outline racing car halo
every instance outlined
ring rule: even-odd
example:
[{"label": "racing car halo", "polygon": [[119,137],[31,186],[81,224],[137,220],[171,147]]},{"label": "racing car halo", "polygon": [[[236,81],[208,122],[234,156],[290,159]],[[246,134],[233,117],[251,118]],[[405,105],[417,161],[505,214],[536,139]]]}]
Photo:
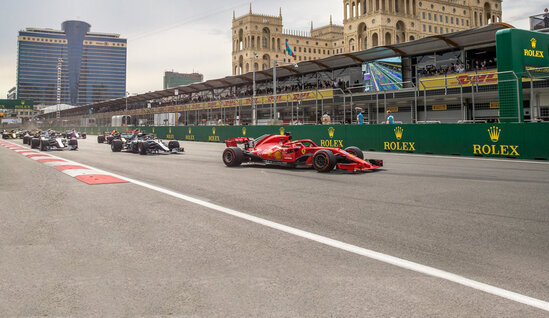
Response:
[{"label": "racing car halo", "polygon": [[[383,161],[374,159],[364,159],[364,154],[358,147],[349,147],[345,149],[324,147],[319,147],[311,140],[307,139],[292,141],[292,135],[288,133],[284,135],[264,135],[256,139],[246,137],[236,138],[232,138],[225,141],[227,148],[223,151],[222,159],[226,166],[232,167],[239,166],[243,163],[251,163],[249,162],[280,165],[288,167],[307,166],[311,166],[319,172],[329,172],[336,168],[342,170],[354,172],[363,172],[378,169],[383,166]],[[243,148],[238,147],[239,144],[243,144]]]}]

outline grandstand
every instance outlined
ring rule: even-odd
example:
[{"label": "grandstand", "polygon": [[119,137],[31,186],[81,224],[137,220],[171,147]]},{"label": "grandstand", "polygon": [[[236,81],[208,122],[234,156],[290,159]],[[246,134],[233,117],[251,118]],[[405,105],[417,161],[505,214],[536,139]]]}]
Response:
[{"label": "grandstand", "polygon": [[[136,125],[252,125],[254,104],[257,112],[257,124],[319,124],[323,112],[328,112],[333,123],[353,123],[358,108],[362,109],[368,122],[372,124],[384,123],[386,110],[391,110],[398,122],[409,123],[439,122],[444,123],[469,122],[494,122],[499,120],[499,104],[495,32],[512,27],[502,23],[495,23],[483,27],[442,35],[437,35],[395,45],[377,47],[359,52],[337,55],[323,59],[301,62],[296,65],[282,65],[276,68],[276,104],[273,92],[273,69],[255,72],[257,98],[253,100],[253,73],[227,77],[189,85],[91,104],[61,112],[63,125],[78,125],[82,118],[91,118],[99,126],[109,126],[113,116],[126,115],[131,116],[129,124]],[[523,77],[525,120],[549,120],[549,97],[544,91],[549,79],[547,72],[538,72],[526,70],[524,74],[515,74]],[[56,115],[48,114],[43,118],[53,123]],[[168,117],[176,119],[166,121]]]}]

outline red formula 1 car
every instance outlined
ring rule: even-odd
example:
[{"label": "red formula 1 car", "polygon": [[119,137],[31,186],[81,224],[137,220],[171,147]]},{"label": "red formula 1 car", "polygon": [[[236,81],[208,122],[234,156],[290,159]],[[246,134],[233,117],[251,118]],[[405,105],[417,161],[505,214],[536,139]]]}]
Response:
[{"label": "red formula 1 car", "polygon": [[[227,147],[223,153],[223,161],[227,166],[232,167],[238,166],[243,163],[256,162],[279,165],[290,167],[303,166],[311,166],[320,172],[329,172],[336,168],[342,170],[356,172],[362,172],[377,169],[383,166],[383,161],[372,159],[366,160],[361,150],[356,147],[349,147],[344,150],[339,148],[318,147],[313,141],[308,139],[293,141],[290,134],[284,135],[264,135],[256,139],[246,137],[229,139],[225,142]],[[243,148],[238,147],[239,143],[243,145]]]}]

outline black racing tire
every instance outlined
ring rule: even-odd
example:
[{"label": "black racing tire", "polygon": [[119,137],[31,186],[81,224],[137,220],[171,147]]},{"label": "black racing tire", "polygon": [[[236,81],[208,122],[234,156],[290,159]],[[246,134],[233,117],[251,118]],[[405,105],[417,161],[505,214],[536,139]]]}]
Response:
[{"label": "black racing tire", "polygon": [[313,156],[312,160],[312,164],[315,170],[319,172],[323,172],[323,173],[332,171],[335,167],[337,162],[335,155],[329,150],[322,149],[317,151]]},{"label": "black racing tire", "polygon": [[363,160],[364,158],[364,154],[362,150],[357,147],[353,146],[346,148],[345,151]]},{"label": "black racing tire", "polygon": [[244,160],[244,155],[243,150],[237,147],[229,147],[224,150],[222,158],[225,165],[229,167],[236,167],[241,165]]},{"label": "black racing tire", "polygon": [[112,152],[121,152],[123,145],[122,141],[120,140],[114,140],[111,144],[111,148]]},{"label": "black racing tire", "polygon": [[78,146],[78,142],[77,139],[71,139],[69,140],[68,141],[68,145],[74,146]]},{"label": "black racing tire", "polygon": [[27,136],[23,136],[23,144],[28,144],[28,139],[31,137]]},{"label": "black racing tire", "polygon": [[105,136],[101,135],[97,137],[97,139],[98,143],[104,143],[105,141]]},{"label": "black racing tire", "polygon": [[87,137],[87,135],[88,134],[85,133],[81,134],[81,138],[84,139],[88,138]]},{"label": "black racing tire", "polygon": [[40,151],[47,151],[47,148],[46,141],[42,140],[40,140]]},{"label": "black racing tire", "polygon": [[146,142],[142,142],[138,144],[138,151],[140,155],[147,155],[148,153],[148,144]]},{"label": "black racing tire", "polygon": [[40,139],[38,138],[33,138],[31,139],[31,143],[30,145],[32,149],[38,149],[40,146]]},{"label": "black racing tire", "polygon": [[6,134],[2,134],[2,139],[8,139],[8,135]]},{"label": "black racing tire", "polygon": [[107,136],[106,139],[108,144],[111,144],[113,142],[114,138],[113,136]]},{"label": "black racing tire", "polygon": [[171,152],[174,149],[179,149],[180,147],[180,145],[178,141],[172,141],[174,140],[170,141],[169,140],[168,147]]}]

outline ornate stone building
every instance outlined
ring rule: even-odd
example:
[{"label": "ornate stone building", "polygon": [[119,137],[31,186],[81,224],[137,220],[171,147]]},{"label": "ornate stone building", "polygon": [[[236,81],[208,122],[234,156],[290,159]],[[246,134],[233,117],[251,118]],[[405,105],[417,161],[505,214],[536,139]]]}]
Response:
[{"label": "ornate stone building", "polygon": [[[291,62],[312,61],[337,54],[359,51],[379,46],[388,46],[429,36],[435,36],[482,26],[491,23],[501,22],[501,0],[343,0],[343,26],[333,24],[330,17],[330,24],[319,28],[314,28],[312,21],[310,32],[295,31],[283,29],[281,9],[278,16],[254,14],[251,6],[248,14],[237,18],[233,12],[232,36],[233,42],[232,59],[232,70],[234,76],[253,71],[252,67],[259,71],[271,68],[273,60],[281,62]],[[295,59],[285,54],[285,44],[286,40],[295,54]]]}]

